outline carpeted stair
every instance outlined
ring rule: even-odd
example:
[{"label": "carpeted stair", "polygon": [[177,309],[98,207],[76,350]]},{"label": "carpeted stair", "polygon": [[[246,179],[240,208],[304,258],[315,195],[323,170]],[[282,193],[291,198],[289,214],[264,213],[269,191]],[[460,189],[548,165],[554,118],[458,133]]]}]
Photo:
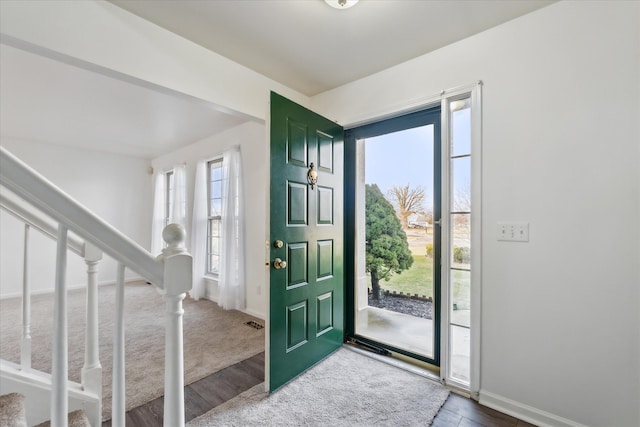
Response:
[{"label": "carpeted stair", "polygon": [[24,404],[25,397],[18,393],[12,393],[0,396],[0,427],[27,427],[26,416]]},{"label": "carpeted stair", "polygon": [[[16,393],[12,393],[0,396],[0,427],[27,427],[25,404],[25,398],[22,394]],[[91,427],[90,423],[83,411],[79,410],[69,413],[68,424],[69,427]],[[47,421],[36,426],[37,427],[49,427],[51,422]]]},{"label": "carpeted stair", "polygon": [[[77,410],[70,413],[68,417],[68,427],[92,427],[88,419],[85,414],[82,410]],[[50,421],[46,421],[46,422],[39,424],[34,427],[50,427]]]}]

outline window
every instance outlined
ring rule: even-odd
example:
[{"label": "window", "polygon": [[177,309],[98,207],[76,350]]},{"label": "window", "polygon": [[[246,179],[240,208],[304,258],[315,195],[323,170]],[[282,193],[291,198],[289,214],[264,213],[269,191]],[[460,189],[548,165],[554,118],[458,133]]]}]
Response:
[{"label": "window", "polygon": [[165,212],[164,216],[165,220],[165,226],[173,222],[172,220],[174,199],[174,192],[175,174],[173,170],[166,172],[165,177]]},{"label": "window", "polygon": [[216,275],[219,273],[220,261],[220,243],[222,223],[222,191],[223,185],[222,158],[207,161],[207,234],[206,273],[210,275]]},{"label": "window", "polygon": [[443,236],[442,272],[443,276],[443,337],[447,345],[446,349],[445,368],[441,373],[447,385],[469,391],[477,399],[479,391],[480,353],[480,340],[481,246],[481,179],[482,175],[481,148],[481,96],[482,82],[476,85],[452,91],[443,100],[443,127],[444,131],[442,159],[447,178],[443,185]]},{"label": "window", "polygon": [[185,225],[186,209],[186,184],[185,175],[186,173],[184,165],[180,165],[166,172],[164,178],[164,226],[174,223]]},{"label": "window", "polygon": [[449,103],[450,141],[448,152],[450,176],[449,195],[449,248],[448,259],[450,291],[449,296],[449,325],[451,361],[449,375],[451,380],[455,380],[468,389],[470,380],[470,343],[471,277],[471,246],[476,243],[472,241],[471,224],[472,209],[471,200],[471,166],[472,162],[471,103],[470,96]]}]

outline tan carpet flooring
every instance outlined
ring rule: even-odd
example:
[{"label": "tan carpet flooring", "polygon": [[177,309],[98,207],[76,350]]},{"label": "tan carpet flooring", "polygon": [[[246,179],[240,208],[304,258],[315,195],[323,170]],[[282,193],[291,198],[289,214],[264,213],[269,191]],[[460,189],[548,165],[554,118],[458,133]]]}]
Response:
[{"label": "tan carpet flooring", "polygon": [[[189,384],[223,368],[248,358],[264,350],[264,329],[259,330],[244,324],[249,321],[263,322],[256,318],[238,311],[225,311],[209,300],[194,301],[188,297],[184,301],[184,346],[185,384]],[[163,395],[164,371],[164,302],[153,286],[138,282],[127,284],[125,291],[125,309],[126,405],[128,410]],[[100,357],[103,368],[103,418],[108,419],[111,415],[111,382],[113,341],[115,286],[109,285],[99,287],[100,300]],[[53,311],[53,295],[40,295],[32,297],[32,367],[50,373],[51,365],[51,342]],[[80,383],[80,374],[84,361],[85,290],[69,291],[68,309],[69,339],[69,379]],[[20,357],[20,340],[21,298],[0,300],[0,357],[18,364]]]}]

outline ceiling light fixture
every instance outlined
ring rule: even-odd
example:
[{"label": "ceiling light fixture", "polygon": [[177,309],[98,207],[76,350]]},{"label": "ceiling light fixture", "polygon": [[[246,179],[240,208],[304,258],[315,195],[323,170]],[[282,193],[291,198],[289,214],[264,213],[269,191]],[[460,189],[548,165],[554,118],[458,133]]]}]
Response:
[{"label": "ceiling light fixture", "polygon": [[324,0],[328,5],[334,8],[339,9],[346,9],[351,7],[355,5],[359,0]]}]

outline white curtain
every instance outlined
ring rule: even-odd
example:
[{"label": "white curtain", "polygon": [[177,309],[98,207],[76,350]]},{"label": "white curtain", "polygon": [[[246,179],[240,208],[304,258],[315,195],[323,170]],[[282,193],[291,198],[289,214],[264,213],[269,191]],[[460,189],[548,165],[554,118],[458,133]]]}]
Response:
[{"label": "white curtain", "polygon": [[207,228],[208,212],[207,205],[208,201],[207,192],[207,163],[204,159],[197,163],[195,179],[194,194],[194,202],[191,229],[191,254],[193,258],[193,280],[192,289],[190,293],[191,297],[197,300],[205,296],[205,276],[206,266]]},{"label": "white curtain", "polygon": [[186,164],[175,165],[173,169],[174,173],[174,185],[173,192],[172,209],[170,223],[176,223],[186,227]]},{"label": "white curtain", "polygon": [[225,309],[245,309],[244,225],[243,188],[241,165],[241,159],[239,146],[224,152],[222,171],[223,175],[222,204],[221,256],[219,278],[219,299],[218,304]]},{"label": "white curtain", "polygon": [[[152,219],[151,253],[158,256],[164,246],[164,241],[162,237],[162,232],[166,224],[166,203],[167,187],[166,189],[167,177],[166,172],[160,172],[155,174],[154,191],[154,201]],[[171,202],[172,210],[168,219],[170,223],[177,223],[186,228],[186,164],[181,164],[173,167],[174,176],[172,198]]]},{"label": "white curtain", "polygon": [[165,207],[166,181],[164,173],[156,173],[154,179],[154,196],[152,220],[152,228],[150,252],[155,256],[159,256],[164,245],[162,237],[162,231],[165,225]]}]

